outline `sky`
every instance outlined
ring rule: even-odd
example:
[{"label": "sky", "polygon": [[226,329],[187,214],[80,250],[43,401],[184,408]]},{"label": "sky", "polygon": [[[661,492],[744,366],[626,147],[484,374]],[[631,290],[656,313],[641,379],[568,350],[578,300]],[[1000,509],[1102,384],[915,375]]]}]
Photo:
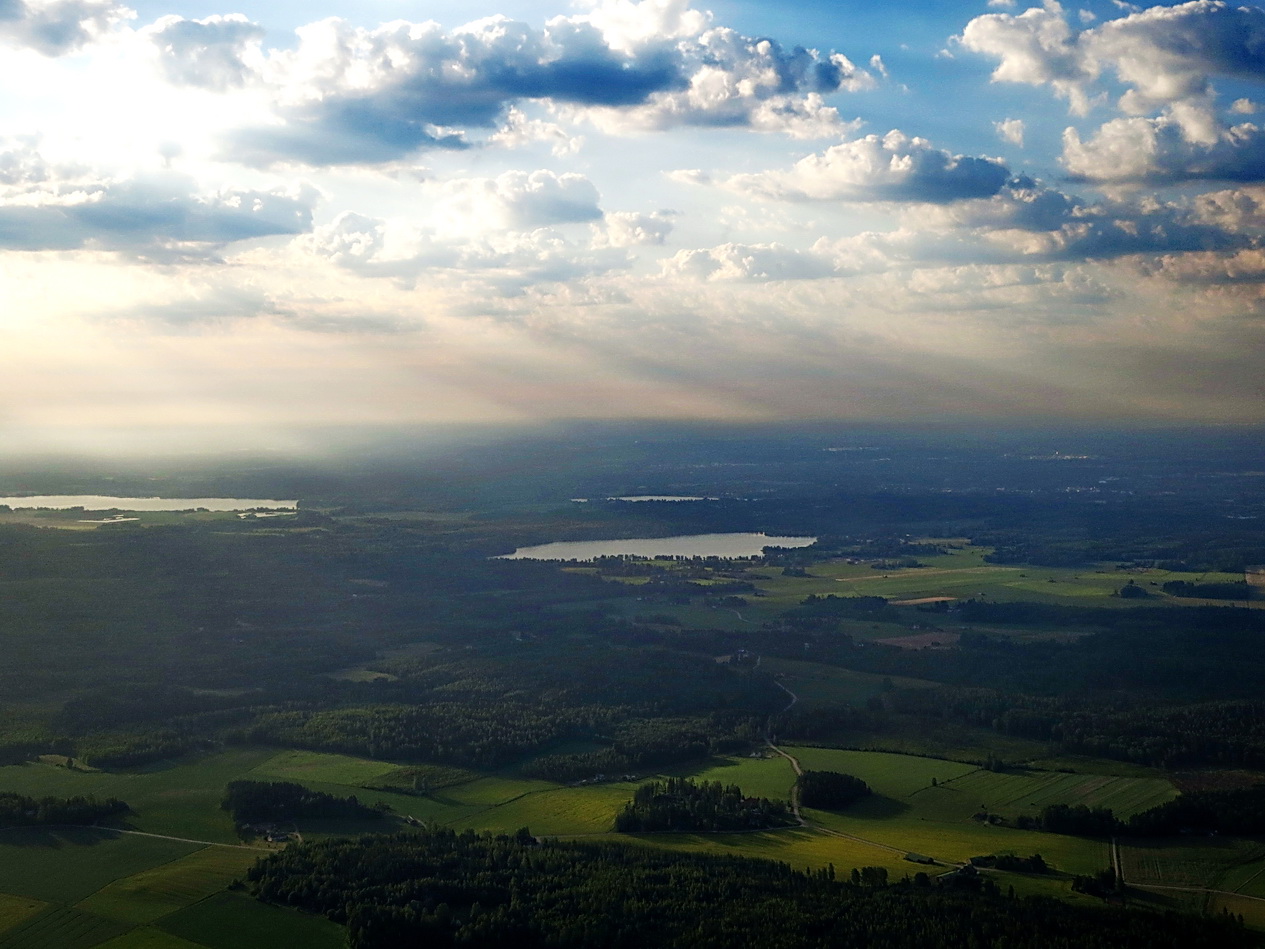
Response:
[{"label": "sky", "polygon": [[0,0],[0,435],[10,450],[112,450],[145,446],[298,447],[333,428],[614,419],[918,421],[932,419],[1259,423],[1265,420],[1265,9],[1210,0],[1144,7],[1122,2],[810,2],[643,0],[241,3]]}]

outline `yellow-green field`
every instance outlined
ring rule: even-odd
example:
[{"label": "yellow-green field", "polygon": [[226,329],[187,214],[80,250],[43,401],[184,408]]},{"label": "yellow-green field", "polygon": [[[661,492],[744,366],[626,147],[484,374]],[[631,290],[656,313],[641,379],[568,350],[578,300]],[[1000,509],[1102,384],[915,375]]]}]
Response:
[{"label": "yellow-green field", "polygon": [[209,847],[178,860],[113,882],[75,905],[77,909],[104,917],[134,924],[148,923],[220,891],[235,879],[244,876],[245,872],[259,857],[258,852],[222,847]]}]

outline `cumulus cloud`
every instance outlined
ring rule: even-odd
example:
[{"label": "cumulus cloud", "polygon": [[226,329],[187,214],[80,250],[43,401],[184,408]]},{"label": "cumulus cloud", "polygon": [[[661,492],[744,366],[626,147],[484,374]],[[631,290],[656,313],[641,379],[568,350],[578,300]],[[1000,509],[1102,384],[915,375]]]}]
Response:
[{"label": "cumulus cloud", "polygon": [[597,189],[585,176],[572,173],[558,175],[545,169],[531,172],[511,171],[494,178],[473,178],[455,179],[432,187],[430,192],[436,200],[429,219],[440,230],[448,233],[493,232],[508,230],[530,230],[562,224],[592,222],[602,217]]},{"label": "cumulus cloud", "polygon": [[790,200],[885,201],[941,203],[996,194],[1010,176],[1006,166],[996,159],[957,155],[934,147],[927,140],[894,130],[883,136],[873,135],[835,145],[825,151],[804,157],[788,170],[733,176],[724,183],[728,188],[767,198]]},{"label": "cumulus cloud", "polygon": [[160,65],[167,79],[175,85],[202,87],[220,91],[244,85],[248,79],[256,75],[262,63],[263,28],[239,14],[224,16],[214,16],[199,20],[184,19],[177,16],[162,17],[144,32],[158,51]]},{"label": "cumulus cloud", "polygon": [[1170,113],[1154,118],[1133,117],[1116,119],[1104,124],[1087,140],[1083,140],[1075,129],[1066,129],[1062,162],[1075,179],[1114,183],[1174,183],[1191,180],[1265,181],[1265,130],[1250,122],[1224,128],[1214,128],[1207,137],[1192,139],[1185,124]]},{"label": "cumulus cloud", "polygon": [[[671,228],[670,214],[602,213],[596,188],[584,176],[543,171],[509,172],[493,178],[464,178],[424,185],[431,209],[423,220],[377,218],[349,212],[340,215],[329,225],[317,228],[303,244],[311,253],[364,276],[390,278],[408,287],[425,272],[429,280],[460,281],[473,278],[483,285],[495,285],[497,292],[517,294],[533,283],[561,282],[628,266],[627,248],[637,244],[660,244]],[[568,225],[590,224],[584,231],[567,231]]]},{"label": "cumulus cloud", "polygon": [[[1261,176],[1261,131],[1251,124],[1228,125],[1218,113],[1213,78],[1265,81],[1265,10],[1249,6],[1234,7],[1222,0],[1202,0],[1141,10],[1131,7],[1126,15],[1077,32],[1071,28],[1059,3],[1049,0],[1044,7],[1030,9],[1021,14],[989,14],[970,21],[959,39],[965,47],[999,59],[993,80],[1049,85],[1071,101],[1074,113],[1087,113],[1095,81],[1108,71],[1127,87],[1117,104],[1129,117],[1105,123],[1086,143],[1074,129],[1065,136],[1064,162],[1073,174],[1084,179],[1119,182],[1152,180],[1158,183],[1195,179],[1255,180]],[[1239,99],[1226,110],[1231,114],[1250,114],[1250,100]]]},{"label": "cumulus cloud", "polygon": [[301,233],[310,228],[317,191],[306,185],[268,191],[237,188],[199,194],[189,180],[172,176],[110,180],[97,179],[85,170],[52,167],[28,147],[0,149],[0,153],[0,249],[27,251],[86,249],[116,251],[133,257],[164,260],[206,256],[235,241]]},{"label": "cumulus cloud", "polygon": [[663,245],[672,230],[674,213],[670,211],[658,211],[647,214],[636,212],[615,212],[607,213],[600,225],[593,225],[593,246],[598,247],[629,247],[641,245]]},{"label": "cumulus cloud", "polygon": [[[730,126],[808,134],[841,126],[837,112],[823,101],[822,95],[872,85],[872,77],[839,53],[823,54],[710,26],[707,17],[679,3],[647,0],[640,4],[616,2],[578,16],[553,18],[540,29],[497,15],[448,32],[435,23],[393,22],[368,30],[331,18],[299,28],[297,48],[270,52],[258,71],[280,103],[273,124],[240,129],[231,136],[226,155],[255,165],[294,160],[315,165],[389,162],[421,148],[463,148],[471,145],[470,131],[502,126],[513,104],[535,100],[593,119],[607,129]],[[245,21],[225,17],[214,21],[168,21],[153,35],[156,43],[181,41],[197,52],[172,66],[180,82],[222,87],[243,74],[255,36]]]},{"label": "cumulus cloud", "polygon": [[969,50],[997,58],[999,63],[992,75],[993,81],[1022,83],[1035,85],[1050,84],[1062,95],[1072,100],[1074,109],[1083,112],[1089,107],[1083,84],[1096,77],[1099,68],[1084,53],[1059,4],[1051,0],[1042,7],[1029,9],[1020,14],[998,13],[979,16],[968,23],[960,37],[961,43]]},{"label": "cumulus cloud", "polygon": [[994,123],[994,128],[1000,139],[1023,148],[1026,126],[1022,119],[1008,118],[999,122]]},{"label": "cumulus cloud", "polygon": [[568,282],[628,265],[626,256],[614,250],[590,252],[548,228],[485,234],[453,234],[401,220],[387,220],[346,212],[304,240],[310,253],[365,277],[390,278],[403,287],[411,287],[425,274],[428,285],[456,283],[475,300],[481,292],[495,296],[518,296],[534,285]]},{"label": "cumulus cloud", "polygon": [[133,15],[132,11],[109,0],[0,0],[0,39],[14,45],[32,48],[46,56],[54,57],[73,52],[107,33],[119,23]]},{"label": "cumulus cloud", "polygon": [[734,280],[767,281],[813,279],[836,275],[836,266],[830,258],[814,251],[803,251],[776,243],[760,244],[727,243],[713,248],[680,251],[662,265],[666,276],[685,276],[712,281],[730,281]]}]

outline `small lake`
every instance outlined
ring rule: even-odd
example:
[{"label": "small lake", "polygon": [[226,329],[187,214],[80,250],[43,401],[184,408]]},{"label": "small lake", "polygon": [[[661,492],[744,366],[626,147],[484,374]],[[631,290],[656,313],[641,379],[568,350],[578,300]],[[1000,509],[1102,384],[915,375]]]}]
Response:
[{"label": "small lake", "polygon": [[623,555],[645,557],[666,556],[739,558],[759,556],[765,546],[796,548],[809,546],[816,541],[815,537],[772,536],[761,533],[716,533],[667,537],[568,542],[559,542],[516,549],[512,554],[502,555],[498,559],[565,560],[588,561],[598,557]]},{"label": "small lake", "polygon": [[51,496],[0,497],[0,504],[15,509],[26,508],[67,509],[81,507],[86,510],[165,511],[180,511],[201,508],[218,512],[241,511],[257,508],[282,509],[292,510],[297,508],[297,500],[222,498],[148,498],[96,496],[49,495]]}]

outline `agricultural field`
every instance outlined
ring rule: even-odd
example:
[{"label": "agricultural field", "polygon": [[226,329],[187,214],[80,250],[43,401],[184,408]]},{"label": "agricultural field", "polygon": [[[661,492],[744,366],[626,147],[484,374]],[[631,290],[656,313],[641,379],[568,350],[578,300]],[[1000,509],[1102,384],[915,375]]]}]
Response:
[{"label": "agricultural field", "polygon": [[65,906],[54,906],[24,921],[0,936],[0,946],[4,949],[88,949],[125,932],[129,927],[125,924],[84,913]]},{"label": "agricultural field", "polygon": [[981,803],[990,812],[1011,819],[1021,814],[1036,816],[1042,808],[1054,804],[1083,804],[1089,807],[1108,807],[1121,820],[1176,798],[1177,792],[1170,781],[1159,778],[1136,778],[1073,774],[1043,771],[1010,771],[999,773],[977,770],[926,792],[946,790],[957,797],[959,801],[938,801],[937,807],[960,810],[959,806],[978,810]]},{"label": "agricultural field", "polygon": [[29,917],[38,913],[48,905],[44,902],[27,897],[12,896],[7,894],[0,894],[0,933],[12,928]]},{"label": "agricultural field", "polygon": [[925,680],[902,677],[887,677],[875,674],[854,671],[834,666],[774,657],[761,657],[761,668],[774,675],[781,684],[795,695],[800,706],[807,708],[838,706],[842,704],[863,705],[868,699],[880,695],[889,688],[935,688],[938,684]]},{"label": "agricultural field", "polygon": [[280,946],[301,946],[305,949],[343,949],[346,943],[346,929],[325,919],[262,903],[242,894],[225,892],[211,897],[164,918],[157,925],[163,931],[209,949],[273,949]]},{"label": "agricultural field", "polygon": [[1180,837],[1149,840],[1119,840],[1121,868],[1126,881],[1131,884],[1182,887],[1197,887],[1238,892],[1251,896],[1265,896],[1262,871],[1265,867],[1265,843],[1225,837]]},{"label": "agricultural field", "polygon": [[235,879],[241,878],[260,856],[259,852],[223,847],[207,847],[188,856],[158,867],[113,882],[75,905],[78,910],[136,925],[151,922],[220,891]]},{"label": "agricultural field", "polygon": [[842,877],[854,867],[881,866],[887,869],[891,879],[896,880],[919,871],[944,872],[944,867],[924,867],[904,859],[904,854],[882,846],[878,846],[836,835],[819,828],[790,827],[773,831],[725,834],[676,834],[672,833],[629,835],[620,838],[633,843],[668,850],[698,852],[730,856],[748,856],[785,862],[796,869],[822,869],[832,865]]}]

